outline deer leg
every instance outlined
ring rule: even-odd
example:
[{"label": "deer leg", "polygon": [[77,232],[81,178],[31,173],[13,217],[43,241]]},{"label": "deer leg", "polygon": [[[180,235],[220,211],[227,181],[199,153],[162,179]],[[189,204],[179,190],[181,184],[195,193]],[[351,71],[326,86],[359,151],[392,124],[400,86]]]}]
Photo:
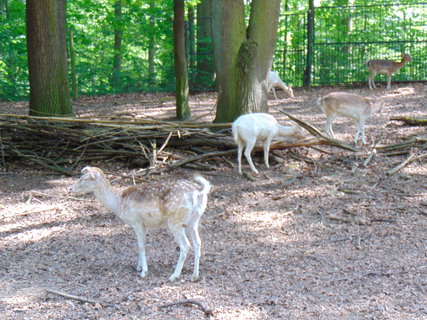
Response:
[{"label": "deer leg", "polygon": [[194,249],[194,267],[193,274],[191,280],[196,282],[199,278],[199,267],[201,252],[201,242],[200,237],[198,231],[198,219],[197,222],[191,223],[193,224],[188,224],[186,228],[187,233],[192,243],[192,245]]},{"label": "deer leg", "polygon": [[136,234],[138,243],[138,256],[137,271],[141,271],[141,277],[145,277],[147,273],[148,270],[146,258],[145,248],[146,228],[142,225],[138,224],[134,224],[133,228]]},{"label": "deer leg", "polygon": [[183,266],[190,247],[189,241],[185,233],[185,228],[180,224],[177,226],[171,223],[168,225],[169,229],[173,235],[178,244],[180,248],[180,253],[178,261],[174,272],[169,279],[170,281],[174,281],[180,277]]},{"label": "deer leg", "polygon": [[332,124],[336,117],[336,115],[330,115],[328,116],[326,121],[325,126],[324,128],[326,133],[333,138],[335,138],[334,132],[333,132],[332,128]]},{"label": "deer leg", "polygon": [[247,141],[247,143],[244,154],[253,172],[254,172],[257,174],[259,173],[257,169],[255,167],[252,161],[251,156],[251,152],[253,149],[255,145],[256,141]]},{"label": "deer leg", "polygon": [[267,168],[269,168],[269,153],[271,142],[273,137],[267,137],[265,141],[264,142],[263,146],[264,154],[264,162]]},{"label": "deer leg", "polygon": [[275,87],[273,86],[272,88],[274,96],[276,100],[278,99],[276,93]]},{"label": "deer leg", "polygon": [[241,176],[242,174],[242,167],[241,162],[243,150],[243,146],[241,142],[239,140],[238,142],[238,171]]},{"label": "deer leg", "polygon": [[389,73],[388,78],[387,89],[391,89],[391,83],[392,75],[390,74]]}]

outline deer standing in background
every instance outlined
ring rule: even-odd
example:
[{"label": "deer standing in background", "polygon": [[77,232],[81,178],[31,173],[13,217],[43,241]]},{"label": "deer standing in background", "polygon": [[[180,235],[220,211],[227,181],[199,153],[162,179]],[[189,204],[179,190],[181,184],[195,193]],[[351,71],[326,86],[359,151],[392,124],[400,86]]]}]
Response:
[{"label": "deer standing in background", "polygon": [[281,79],[277,72],[273,71],[269,71],[268,75],[267,76],[267,93],[269,93],[272,89],[275,98],[277,101],[277,97],[275,89],[276,87],[280,88],[284,91],[286,95],[292,98],[294,97],[293,91],[291,87],[286,85]]},{"label": "deer standing in background", "polygon": [[387,89],[391,89],[391,81],[393,74],[397,73],[406,63],[413,61],[412,57],[408,54],[402,54],[402,58],[400,62],[389,60],[367,60],[367,66],[370,73],[368,81],[369,87],[372,91],[376,87],[374,81],[376,74],[387,74],[388,78]]},{"label": "deer standing in background", "polygon": [[335,138],[332,128],[332,124],[338,115],[353,119],[357,125],[357,129],[354,141],[356,145],[358,138],[361,133],[363,143],[366,144],[365,129],[365,121],[375,112],[382,111],[383,102],[380,99],[373,103],[368,99],[357,95],[343,92],[332,92],[317,100],[317,102],[326,116],[325,132],[332,137]]}]

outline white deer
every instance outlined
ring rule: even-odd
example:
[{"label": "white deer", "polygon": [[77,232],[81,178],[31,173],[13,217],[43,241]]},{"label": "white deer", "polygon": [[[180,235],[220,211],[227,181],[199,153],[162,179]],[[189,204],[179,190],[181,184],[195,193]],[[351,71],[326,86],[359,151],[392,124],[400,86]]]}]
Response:
[{"label": "white deer", "polygon": [[145,277],[148,270],[145,251],[145,241],[147,228],[167,226],[179,245],[180,249],[179,259],[174,272],[169,279],[173,281],[179,278],[190,246],[187,234],[193,245],[195,254],[194,261],[194,270],[191,280],[196,281],[199,277],[199,262],[201,254],[201,243],[198,231],[199,221],[207,205],[207,198],[210,188],[210,183],[201,176],[197,176],[192,180],[182,180],[155,182],[149,186],[132,186],[120,193],[113,190],[101,169],[94,167],[84,167],[82,171],[82,177],[70,188],[70,192],[78,194],[93,193],[98,200],[108,209],[116,214],[120,219],[133,228],[137,236],[139,251],[137,270],[141,272],[141,276]]},{"label": "white deer", "polygon": [[252,113],[241,116],[233,122],[232,129],[233,137],[238,147],[238,170],[239,174],[242,174],[241,161],[243,149],[245,146],[245,156],[253,172],[259,174],[253,163],[250,155],[257,141],[262,141],[264,153],[264,161],[267,168],[269,168],[269,161],[268,161],[270,146],[273,138],[277,136],[292,136],[298,138],[302,136],[298,127],[286,126],[280,125],[272,115],[265,113]]},{"label": "white deer", "polygon": [[402,54],[402,58],[400,62],[389,60],[368,60],[366,63],[370,73],[368,81],[369,87],[372,91],[376,86],[374,81],[376,74],[386,74],[388,77],[387,89],[391,89],[391,82],[392,76],[396,73],[407,63],[413,61],[412,57],[408,54]]},{"label": "white deer", "polygon": [[373,103],[368,99],[357,95],[343,92],[332,92],[317,100],[318,104],[326,116],[325,132],[334,138],[336,138],[332,129],[332,124],[335,119],[339,115],[353,119],[357,125],[357,129],[354,141],[356,145],[358,138],[361,132],[363,144],[366,144],[365,129],[365,122],[373,113],[377,111],[381,112],[383,102],[379,100]]},{"label": "white deer", "polygon": [[272,89],[275,98],[277,101],[277,96],[276,94],[275,87],[281,88],[289,97],[293,98],[294,96],[293,91],[291,87],[286,85],[281,79],[277,72],[273,71],[269,71],[268,75],[267,76],[267,93],[269,93]]}]

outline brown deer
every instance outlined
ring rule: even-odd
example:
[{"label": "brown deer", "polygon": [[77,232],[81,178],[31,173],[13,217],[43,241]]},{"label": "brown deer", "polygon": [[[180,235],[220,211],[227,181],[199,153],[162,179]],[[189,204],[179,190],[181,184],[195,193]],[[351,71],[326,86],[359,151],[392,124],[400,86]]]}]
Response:
[{"label": "brown deer", "polygon": [[412,57],[408,54],[402,54],[402,58],[400,62],[389,60],[367,60],[367,66],[370,73],[368,81],[369,87],[372,91],[376,87],[374,81],[376,74],[387,74],[388,78],[387,89],[391,89],[391,82],[392,76],[396,73],[407,63],[413,61]]},{"label": "brown deer", "polygon": [[332,123],[338,115],[353,119],[357,124],[357,129],[354,141],[356,145],[360,132],[362,136],[362,142],[366,145],[365,130],[365,122],[373,113],[377,111],[381,112],[383,103],[381,100],[377,100],[374,104],[369,99],[353,94],[342,92],[332,92],[317,100],[318,104],[326,116],[325,132],[334,138],[335,138],[332,128]]}]

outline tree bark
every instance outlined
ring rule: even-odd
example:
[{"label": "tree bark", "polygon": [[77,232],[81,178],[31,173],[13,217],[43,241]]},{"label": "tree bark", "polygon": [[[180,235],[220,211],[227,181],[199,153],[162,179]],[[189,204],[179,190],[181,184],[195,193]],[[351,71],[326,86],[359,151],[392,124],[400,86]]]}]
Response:
[{"label": "tree bark", "polygon": [[277,35],[277,30],[280,7],[280,0],[252,0],[251,5],[251,11],[248,27],[246,31],[244,2],[233,0],[220,0],[212,2],[212,24],[214,45],[215,67],[218,89],[217,112],[215,122],[233,122],[240,114],[255,112],[268,112],[266,76],[271,67]]},{"label": "tree bark", "polygon": [[[155,68],[154,64],[155,48],[155,33],[153,32],[148,35],[149,39],[148,56],[148,77],[150,84],[154,84],[155,80]],[[154,0],[150,0],[150,26],[151,30],[155,30],[155,17],[154,13],[155,5]]]},{"label": "tree bark", "polygon": [[122,0],[117,0],[114,5],[114,20],[113,24],[114,28],[114,49],[113,68],[111,82],[112,87],[115,91],[119,91],[121,88],[121,71],[122,65],[121,67],[122,55],[122,39],[123,35],[122,18]]},{"label": "tree bark", "polygon": [[204,84],[209,83],[214,79],[214,67],[212,55],[213,50],[212,43],[212,39],[211,20],[212,12],[211,8],[212,4],[212,0],[202,0],[197,6],[197,50],[196,54],[197,58],[197,66],[196,83],[200,84]]},{"label": "tree bark", "polygon": [[217,87],[218,92],[216,116],[214,122],[230,122],[238,117],[239,112],[236,108],[237,102],[237,57],[241,44],[246,41],[245,18],[245,10],[243,0],[218,0],[212,2],[212,30],[214,54],[215,59],[214,63],[216,75]]},{"label": "tree bark", "polygon": [[27,0],[26,12],[28,67],[29,71],[30,93],[30,115],[41,115],[45,116],[58,115],[72,115],[72,110],[68,78],[68,72],[66,42],[66,27],[65,23],[66,9],[66,0]]},{"label": "tree bark", "polygon": [[174,57],[176,89],[176,111],[178,120],[186,120],[190,118],[189,99],[189,92],[188,77],[185,42],[185,7],[184,0],[174,0],[174,20],[173,24],[174,44]]}]

